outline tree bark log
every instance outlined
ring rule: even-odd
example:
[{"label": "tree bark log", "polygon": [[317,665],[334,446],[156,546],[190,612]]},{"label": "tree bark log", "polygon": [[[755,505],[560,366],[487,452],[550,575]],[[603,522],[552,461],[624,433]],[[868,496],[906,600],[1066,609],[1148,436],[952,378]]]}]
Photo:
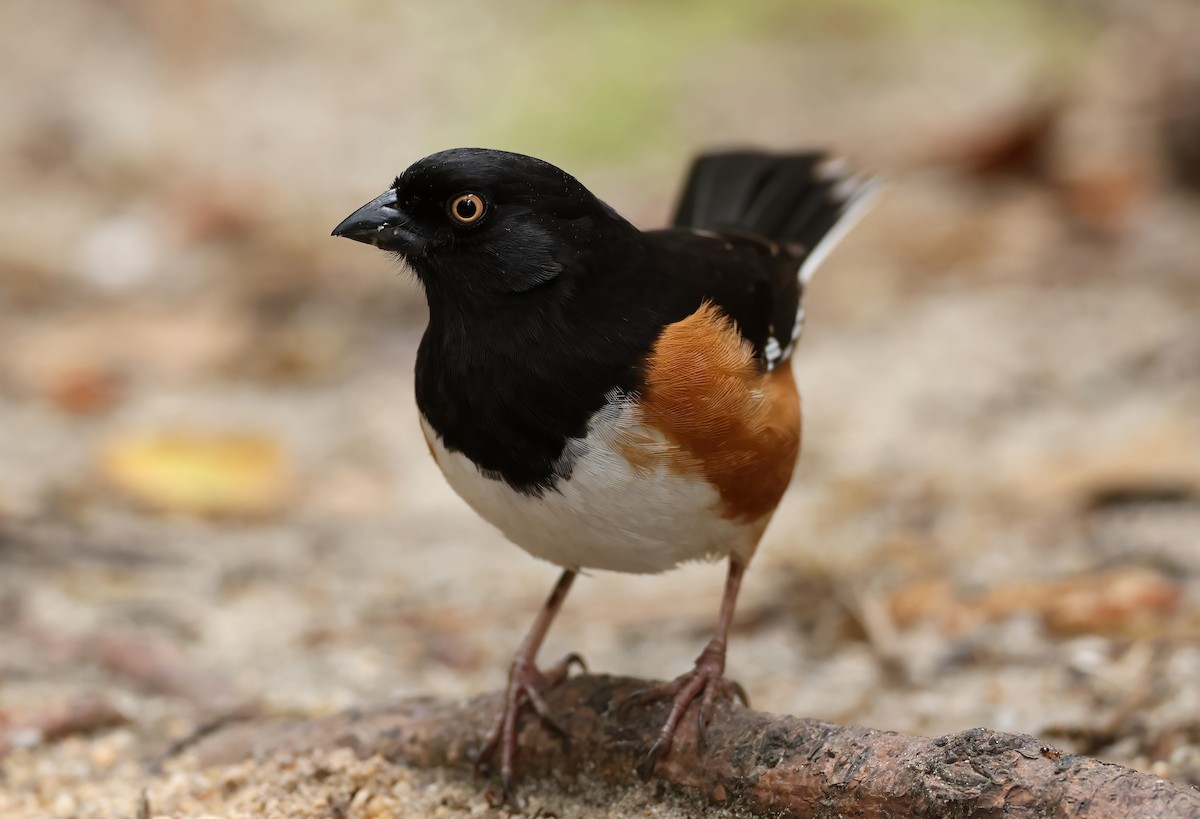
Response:
[{"label": "tree bark log", "polygon": [[[976,729],[936,738],[907,737],[893,733],[762,713],[724,702],[715,710],[701,747],[693,709],[683,720],[672,751],[659,764],[655,775],[712,801],[775,817],[1087,817],[1091,819],[1128,819],[1132,817],[1200,817],[1200,790],[1090,758],[1060,752],[1032,737]],[[470,768],[474,752],[501,703],[500,691],[465,701],[409,700],[308,721],[260,720],[230,726],[202,739],[192,750],[202,764],[221,764],[278,753],[302,753],[348,746],[362,757],[374,754],[417,767]],[[649,749],[666,715],[667,703],[621,709],[620,705],[644,681],[584,674],[547,691],[546,700],[570,738],[565,741],[532,715],[525,715],[517,764],[519,777],[552,777],[570,787],[570,780],[582,776],[618,786],[636,781],[634,768]]]}]

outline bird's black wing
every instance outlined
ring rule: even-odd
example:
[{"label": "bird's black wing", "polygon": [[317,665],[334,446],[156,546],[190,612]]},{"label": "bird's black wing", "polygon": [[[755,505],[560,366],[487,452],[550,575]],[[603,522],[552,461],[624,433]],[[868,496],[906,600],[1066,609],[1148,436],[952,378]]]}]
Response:
[{"label": "bird's black wing", "polygon": [[684,291],[705,290],[705,296],[733,319],[769,369],[787,358],[802,329],[804,288],[815,269],[864,209],[876,187],[873,180],[849,175],[847,164],[818,152],[784,155],[744,151],[703,155],[693,163],[673,219],[674,229],[647,234],[669,276]]}]

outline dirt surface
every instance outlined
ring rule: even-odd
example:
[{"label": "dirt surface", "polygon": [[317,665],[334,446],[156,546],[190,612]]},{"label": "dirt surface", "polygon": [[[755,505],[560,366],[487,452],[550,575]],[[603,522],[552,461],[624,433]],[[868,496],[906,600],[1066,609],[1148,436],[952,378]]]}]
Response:
[{"label": "dirt surface", "polygon": [[[211,721],[253,711],[310,715],[410,695],[462,696],[499,686],[512,650],[556,576],[474,517],[438,476],[419,432],[410,376],[424,309],[415,285],[372,249],[327,239],[328,229],[416,157],[451,144],[493,144],[555,159],[642,226],[661,223],[687,155],[706,143],[834,144],[890,178],[885,198],[815,279],[796,369],[806,408],[803,463],[745,581],[728,664],[757,708],[923,735],[981,726],[1040,735],[1063,746],[1200,786],[1200,207],[1160,131],[1162,110],[1179,111],[1197,19],[1189,3],[1053,12],[1038,3],[987,5],[969,13],[952,4],[755,5],[733,22],[713,3],[686,14],[630,4],[580,4],[574,12],[473,10],[479,28],[462,29],[463,5],[425,14],[370,5],[198,2],[187,9],[131,0],[46,15],[31,1],[2,8],[0,286],[0,813],[6,817],[491,815],[482,783],[336,754],[203,770],[170,746]],[[579,650],[595,670],[663,679],[687,669],[714,623],[724,571],[695,564],[656,578],[599,574],[579,581],[548,641],[546,660]],[[572,794],[528,784],[533,816],[689,816],[699,808],[652,785],[615,795],[581,782]],[[528,88],[594,100],[577,122]]]}]

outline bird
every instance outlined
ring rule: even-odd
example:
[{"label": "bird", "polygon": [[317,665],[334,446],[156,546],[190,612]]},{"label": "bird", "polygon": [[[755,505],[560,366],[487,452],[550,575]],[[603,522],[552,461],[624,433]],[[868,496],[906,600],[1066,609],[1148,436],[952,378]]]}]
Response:
[{"label": "bird", "polygon": [[875,197],[877,178],[852,172],[847,161],[819,150],[782,154],[752,149],[712,151],[692,161],[669,228],[640,230],[568,173],[548,162],[518,153],[482,148],[456,148],[432,154],[410,165],[381,195],[354,211],[332,233],[397,255],[417,277],[428,302],[428,321],[415,358],[415,394],[427,447],[448,483],[469,506],[527,553],[561,567],[561,574],[516,652],[501,707],[476,757],[480,766],[497,755],[505,794],[513,792],[520,714],[527,708],[557,728],[543,695],[581,661],[575,654],[544,670],[535,664],[539,650],[578,573],[591,569],[643,574],[664,572],[688,561],[726,559],[728,569],[715,631],[689,671],[637,693],[636,701],[671,700],[669,714],[638,771],[646,778],[671,747],[678,724],[695,702],[702,727],[716,699],[739,691],[724,678],[729,631],[744,573],[791,479],[801,446],[801,406],[790,362],[806,318],[802,299],[815,270]]}]

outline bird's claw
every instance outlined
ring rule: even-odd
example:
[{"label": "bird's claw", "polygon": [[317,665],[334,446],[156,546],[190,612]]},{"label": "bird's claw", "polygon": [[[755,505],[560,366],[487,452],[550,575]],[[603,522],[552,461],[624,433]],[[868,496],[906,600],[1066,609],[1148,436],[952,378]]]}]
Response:
[{"label": "bird's claw", "polygon": [[643,687],[635,690],[626,696],[617,706],[617,714],[622,717],[633,707],[647,704],[656,701],[674,697],[682,685],[681,677],[666,683],[659,683]]},{"label": "bird's claw", "polygon": [[544,671],[538,670],[531,661],[519,659],[512,665],[504,704],[484,739],[475,758],[475,772],[482,775],[490,759],[499,751],[502,789],[500,794],[502,803],[515,804],[513,786],[520,711],[526,704],[531,708],[546,727],[565,741],[569,741],[569,732],[552,713],[543,696],[544,691],[557,685],[567,678],[572,667],[578,666],[586,670],[586,664],[580,655],[572,653]]},{"label": "bird's claw", "polygon": [[669,747],[660,736],[654,743],[646,755],[638,765],[636,770],[637,774],[642,781],[648,781],[652,776],[657,763]]},{"label": "bird's claw", "polygon": [[707,743],[707,728],[718,694],[728,699],[736,698],[748,706],[748,698],[744,689],[740,684],[723,678],[723,657],[709,657],[707,652],[700,657],[692,670],[669,682],[646,687],[632,692],[618,708],[621,712],[633,705],[669,698],[673,701],[667,719],[650,749],[637,768],[638,776],[645,780],[651,777],[659,760],[669,752],[679,723],[693,701],[697,699],[697,743],[702,749]]},{"label": "bird's claw", "polygon": [[572,667],[577,667],[585,673],[589,670],[585,660],[579,653],[571,652],[554,665],[542,672],[547,682],[547,688],[555,685],[567,678]]}]

